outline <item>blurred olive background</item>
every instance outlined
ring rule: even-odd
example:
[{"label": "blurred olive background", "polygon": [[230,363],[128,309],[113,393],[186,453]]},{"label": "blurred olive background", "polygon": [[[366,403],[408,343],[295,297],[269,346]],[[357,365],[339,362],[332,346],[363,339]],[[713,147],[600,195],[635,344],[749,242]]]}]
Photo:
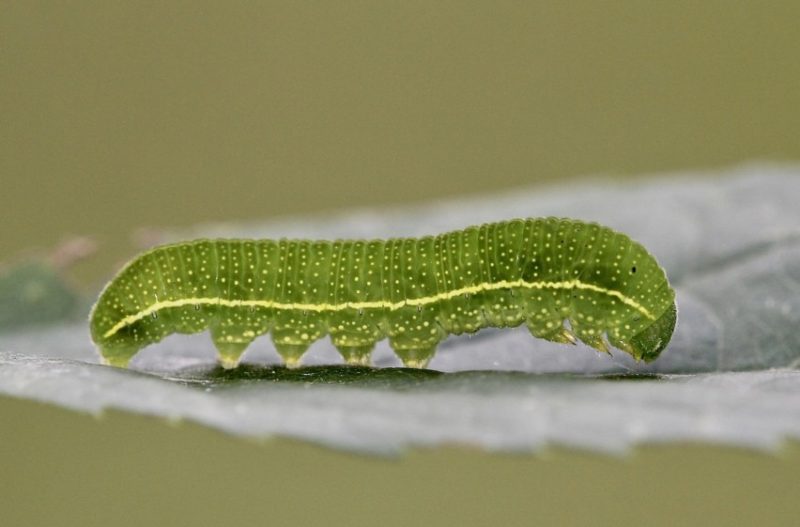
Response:
[{"label": "blurred olive background", "polygon": [[[61,2],[5,1],[0,8],[0,261],[31,247],[47,248],[71,234],[92,235],[101,245],[85,281],[97,286],[131,252],[130,233],[139,226],[188,225],[202,221],[257,218],[357,206],[412,202],[604,173],[622,176],[676,169],[713,168],[751,160],[797,160],[800,156],[800,2],[677,1],[649,2],[628,0],[617,2],[353,2]],[[313,519],[331,524],[399,523],[524,524],[542,520],[664,523],[701,517],[704,524],[729,524],[737,520],[780,523],[800,511],[794,498],[800,455],[794,446],[781,459],[710,447],[657,447],[624,461],[560,451],[541,457],[494,456],[464,448],[415,453],[403,460],[377,461],[282,441],[256,445],[186,425],[175,428],[140,417],[116,415],[101,421],[34,404],[4,399],[0,401],[0,509],[11,525],[192,523],[198,525],[248,521],[301,523]]]},{"label": "blurred olive background", "polygon": [[0,246],[4,253],[34,244],[49,244],[67,233],[92,234],[109,243],[127,235],[135,225],[181,225],[209,219],[250,218],[361,205],[424,200],[447,195],[472,193],[599,172],[626,173],[726,165],[752,159],[796,159],[800,154],[800,35],[798,2],[720,2],[474,2],[385,2],[3,2],[0,20],[0,207],[4,219]]}]

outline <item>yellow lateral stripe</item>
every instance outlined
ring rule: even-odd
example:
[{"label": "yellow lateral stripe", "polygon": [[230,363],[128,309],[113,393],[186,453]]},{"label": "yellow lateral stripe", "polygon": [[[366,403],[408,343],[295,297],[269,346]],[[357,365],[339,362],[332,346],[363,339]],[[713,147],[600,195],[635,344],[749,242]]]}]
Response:
[{"label": "yellow lateral stripe", "polygon": [[408,306],[420,306],[464,295],[499,289],[513,288],[542,289],[584,289],[615,297],[625,304],[635,309],[650,320],[656,320],[649,310],[634,300],[617,291],[586,283],[575,279],[561,282],[527,282],[523,280],[511,281],[502,281],[495,283],[485,283],[441,293],[433,296],[410,299],[394,303],[383,301],[361,302],[348,302],[340,304],[319,304],[281,303],[263,300],[230,300],[219,298],[189,298],[174,300],[159,301],[135,314],[122,319],[102,336],[107,339],[123,328],[133,324],[163,309],[191,305],[220,305],[228,307],[242,306],[275,309],[322,312],[327,311],[341,311],[347,309],[387,309],[391,311]]}]

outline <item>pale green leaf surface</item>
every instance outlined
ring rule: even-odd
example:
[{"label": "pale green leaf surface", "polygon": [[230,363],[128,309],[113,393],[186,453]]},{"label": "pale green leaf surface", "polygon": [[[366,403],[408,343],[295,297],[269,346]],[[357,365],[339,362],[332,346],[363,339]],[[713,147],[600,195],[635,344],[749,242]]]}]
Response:
[{"label": "pale green leaf surface", "polygon": [[[659,360],[641,366],[619,351],[609,358],[583,346],[567,347],[533,339],[525,330],[486,330],[472,337],[451,338],[442,345],[429,367],[449,374],[392,369],[378,372],[338,367],[310,367],[295,373],[272,367],[279,360],[267,337],[258,340],[245,356],[246,367],[233,375],[214,368],[214,350],[207,335],[174,335],[138,354],[130,372],[99,365],[84,322],[0,334],[0,393],[39,400],[91,412],[114,408],[200,422],[239,435],[258,438],[276,435],[301,438],[345,449],[389,453],[406,447],[466,443],[503,451],[533,450],[548,443],[620,452],[644,441],[701,440],[772,449],[787,438],[800,438],[800,337],[800,207],[800,168],[750,165],[722,174],[692,174],[652,179],[638,183],[598,181],[547,190],[532,190],[390,210],[358,210],[323,218],[293,218],[264,225],[215,225],[170,235],[177,239],[201,236],[300,237],[378,237],[429,234],[488,221],[516,217],[557,215],[597,221],[632,235],[658,257],[678,291],[679,321],[672,343]],[[303,362],[309,365],[341,363],[329,341],[316,343]],[[381,342],[374,356],[377,367],[400,366],[386,344]]]}]

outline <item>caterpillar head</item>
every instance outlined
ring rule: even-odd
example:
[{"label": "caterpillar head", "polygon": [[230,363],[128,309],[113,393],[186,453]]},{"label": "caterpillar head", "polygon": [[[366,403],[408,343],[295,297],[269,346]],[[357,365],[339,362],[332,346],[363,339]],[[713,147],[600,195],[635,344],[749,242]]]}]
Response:
[{"label": "caterpillar head", "polygon": [[676,325],[677,317],[677,307],[674,302],[662,315],[651,324],[639,333],[633,336],[630,340],[631,354],[638,360],[643,360],[646,362],[651,362],[655,360],[666,347],[670,340]]}]

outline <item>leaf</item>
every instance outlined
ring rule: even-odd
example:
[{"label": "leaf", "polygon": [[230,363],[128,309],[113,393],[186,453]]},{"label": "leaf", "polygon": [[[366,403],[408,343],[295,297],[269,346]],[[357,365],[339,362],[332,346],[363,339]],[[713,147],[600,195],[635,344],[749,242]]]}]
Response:
[{"label": "leaf", "polygon": [[45,324],[73,318],[80,303],[79,294],[72,289],[57,269],[43,260],[26,260],[0,270],[0,331],[30,325]]},{"label": "leaf", "polygon": [[230,373],[216,368],[209,335],[174,335],[136,355],[130,371],[100,366],[85,323],[60,325],[0,335],[0,392],[94,412],[111,407],[169,417],[194,420],[244,437],[291,436],[350,450],[389,453],[411,446],[429,446],[452,442],[476,444],[491,450],[527,451],[551,443],[618,452],[643,441],[706,440],[771,449],[787,438],[800,438],[800,372],[793,370],[800,360],[800,228],[798,168],[751,166],[716,175],[689,174],[639,182],[587,182],[565,189],[533,190],[391,210],[346,212],[332,218],[296,218],[267,224],[202,226],[189,232],[168,233],[174,239],[209,236],[334,238],[431,234],[472,224],[515,217],[557,215],[597,221],[628,234],[645,245],[661,261],[678,292],[679,323],[669,348],[652,364],[641,366],[619,351],[610,358],[583,346],[566,347],[531,338],[526,330],[484,330],[473,337],[453,337],[443,344],[430,365],[435,371],[404,370],[384,342],[373,356],[381,370],[342,367],[339,355],[327,341],[316,343],[304,360],[309,367],[294,371],[275,366],[279,359],[268,339],[259,339],[245,356],[246,366]]}]

